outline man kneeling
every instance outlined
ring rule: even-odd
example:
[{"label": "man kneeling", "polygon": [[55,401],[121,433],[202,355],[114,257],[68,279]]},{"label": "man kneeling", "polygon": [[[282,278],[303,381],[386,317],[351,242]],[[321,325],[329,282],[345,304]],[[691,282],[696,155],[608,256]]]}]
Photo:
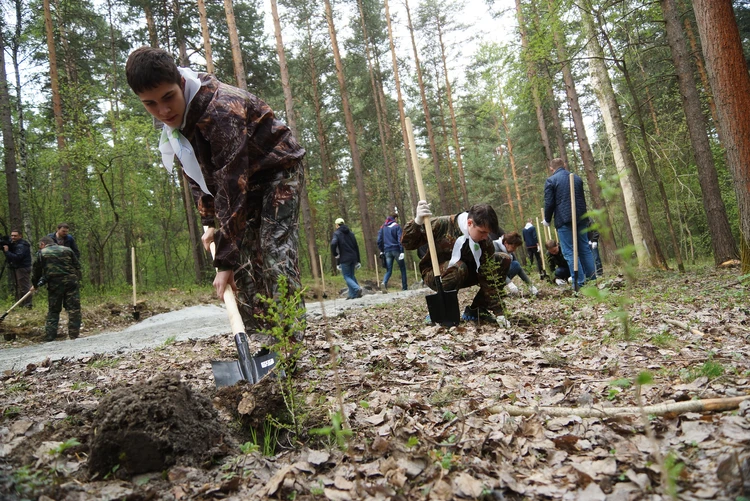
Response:
[{"label": "man kneeling", "polygon": [[[455,215],[437,217],[430,220],[440,269],[440,275],[444,290],[457,290],[479,284],[479,290],[470,306],[465,309],[462,318],[466,320],[495,320],[503,326],[509,326],[505,317],[503,300],[505,281],[512,259],[507,253],[496,252],[489,233],[502,233],[498,226],[498,218],[493,208],[488,204],[475,204],[468,211]],[[416,211],[416,217],[404,227],[401,243],[406,250],[414,250],[427,243],[424,219],[432,216],[429,204],[425,201],[419,201]],[[429,250],[421,259],[419,267],[424,283],[433,290],[437,290],[434,273],[431,263],[431,255]]]}]

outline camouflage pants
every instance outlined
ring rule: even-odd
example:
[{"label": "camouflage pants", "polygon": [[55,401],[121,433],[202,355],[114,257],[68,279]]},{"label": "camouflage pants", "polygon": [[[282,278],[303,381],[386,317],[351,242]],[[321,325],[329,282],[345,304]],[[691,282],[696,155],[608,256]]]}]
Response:
[{"label": "camouflage pants", "polygon": [[64,277],[53,277],[49,279],[48,286],[48,311],[45,328],[47,340],[54,340],[57,336],[59,318],[62,307],[65,308],[68,314],[68,332],[71,339],[78,337],[80,332],[81,318],[80,298],[78,278],[74,276],[66,276]]},{"label": "camouflage pants", "polygon": [[[256,332],[269,326],[256,316],[267,313],[268,306],[258,299],[257,295],[278,299],[278,277],[286,276],[290,295],[302,288],[298,260],[298,224],[300,197],[304,182],[302,162],[295,167],[275,174],[269,179],[252,187],[247,196],[249,203],[247,223],[240,247],[240,260],[234,271],[234,277],[238,289],[237,296],[238,305],[246,331],[251,340],[264,346],[276,342],[269,336],[261,336]],[[303,333],[295,333],[300,340]],[[304,308],[304,303],[299,306]]]},{"label": "camouflage pants", "polygon": [[[460,259],[455,265],[449,267],[447,261],[440,264],[441,279],[444,290],[458,290],[476,285],[480,287],[471,305],[472,309],[486,309],[496,314],[503,314],[504,306],[503,302],[505,281],[512,259],[508,254],[497,252],[481,266],[478,272],[473,261],[470,267]],[[437,290],[433,271],[431,267],[424,271],[423,276],[424,283],[432,289]]]}]

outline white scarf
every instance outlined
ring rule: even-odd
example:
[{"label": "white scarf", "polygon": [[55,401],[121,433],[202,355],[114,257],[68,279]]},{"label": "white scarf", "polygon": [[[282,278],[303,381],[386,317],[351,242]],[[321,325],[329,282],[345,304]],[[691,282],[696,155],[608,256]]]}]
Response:
[{"label": "white scarf", "polygon": [[201,168],[197,161],[193,147],[180,131],[185,125],[190,103],[201,86],[197,73],[188,68],[178,68],[184,80],[184,89],[185,107],[182,123],[179,128],[172,128],[165,124],[161,134],[159,148],[165,168],[172,174],[175,154],[180,161],[186,174],[198,184],[204,193],[212,195],[207,187]]},{"label": "white scarf", "polygon": [[463,212],[457,216],[457,220],[459,227],[463,234],[463,235],[456,240],[453,247],[451,259],[449,262],[449,267],[455,265],[460,260],[462,247],[467,240],[469,241],[469,247],[474,257],[477,271],[479,270],[480,264],[480,259],[482,252],[480,245],[472,240],[468,232],[468,212]]},{"label": "white scarf", "polygon": [[524,229],[528,229],[532,227],[533,225],[529,222],[528,221],[526,225],[525,225]]}]

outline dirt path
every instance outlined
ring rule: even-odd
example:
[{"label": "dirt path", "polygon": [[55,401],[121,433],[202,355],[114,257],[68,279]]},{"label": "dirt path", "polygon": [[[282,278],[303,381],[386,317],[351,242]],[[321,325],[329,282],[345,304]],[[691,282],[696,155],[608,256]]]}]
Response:
[{"label": "dirt path", "polygon": [[[46,359],[57,360],[64,358],[82,358],[105,353],[124,353],[159,346],[172,337],[174,341],[206,338],[227,333],[229,327],[224,307],[216,305],[199,305],[150,317],[139,323],[122,330],[105,332],[72,340],[67,339],[53,342],[0,350],[0,371],[11,370],[20,370],[30,363],[38,364]],[[322,302],[327,317],[334,317],[349,309],[364,307],[387,303],[428,292],[428,288],[381,294],[369,294],[354,300],[332,299]],[[308,315],[312,318],[322,318],[321,302],[307,303]]]}]

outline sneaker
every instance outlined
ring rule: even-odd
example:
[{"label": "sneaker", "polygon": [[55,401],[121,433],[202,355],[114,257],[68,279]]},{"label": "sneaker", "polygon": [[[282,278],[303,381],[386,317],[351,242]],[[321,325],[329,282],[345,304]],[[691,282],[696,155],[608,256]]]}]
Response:
[{"label": "sneaker", "polygon": [[511,282],[506,285],[507,292],[510,294],[515,296],[520,295],[520,292],[518,288],[514,283]]},{"label": "sneaker", "polygon": [[355,298],[362,298],[363,294],[363,291],[361,287],[356,293],[355,296]]},{"label": "sneaker", "polygon": [[535,286],[531,285],[529,287],[529,291],[531,295],[535,296],[538,294],[538,290]]},{"label": "sneaker", "polygon": [[574,283],[573,282],[573,277],[569,277],[567,281],[570,284]]},{"label": "sneaker", "polygon": [[560,286],[564,286],[566,283],[563,279],[557,278],[555,281],[556,285]]},{"label": "sneaker", "polygon": [[478,319],[478,312],[479,311],[471,309],[468,305],[464,310],[464,311],[461,317],[461,320],[466,321],[477,321]]},{"label": "sneaker", "polygon": [[381,290],[386,291],[387,289],[387,284],[385,282],[381,282],[380,286]]}]

